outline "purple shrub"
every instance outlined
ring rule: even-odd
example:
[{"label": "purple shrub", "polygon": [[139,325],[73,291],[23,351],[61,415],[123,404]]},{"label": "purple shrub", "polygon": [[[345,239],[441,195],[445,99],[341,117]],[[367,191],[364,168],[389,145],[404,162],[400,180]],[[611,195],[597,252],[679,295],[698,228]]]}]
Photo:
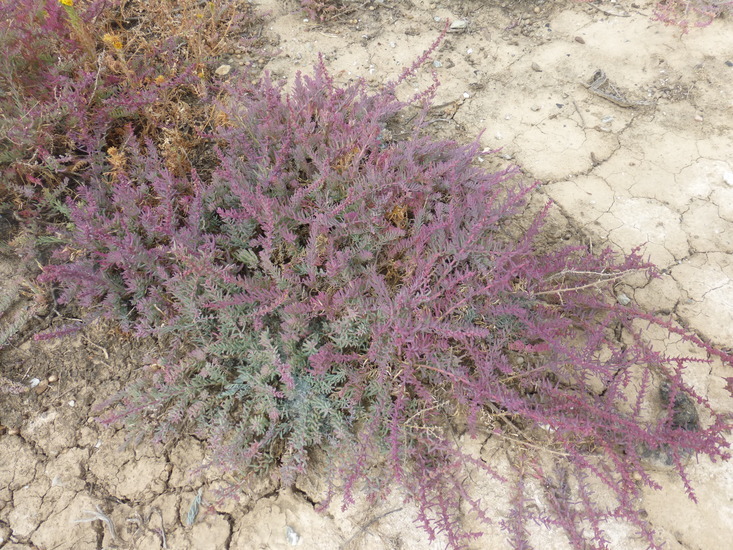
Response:
[{"label": "purple shrub", "polygon": [[[330,453],[333,488],[340,486],[348,505],[359,490],[376,500],[397,482],[418,506],[420,524],[432,535],[442,531],[456,548],[474,536],[461,530],[457,514],[463,501],[484,521],[492,521],[464,483],[465,472],[478,468],[500,479],[491,465],[462,452],[454,442],[455,433],[486,434],[531,443],[517,446],[514,512],[500,520],[515,548],[529,548],[526,526],[533,522],[563,528],[575,548],[608,548],[602,525],[608,520],[627,520],[657,549],[653,533],[637,509],[642,485],[656,486],[644,469],[647,453],[664,452],[694,497],[683,468],[690,453],[725,459],[727,420],[685,382],[685,367],[701,359],[664,355],[645,341],[643,323],[658,325],[730,363],[731,358],[665,322],[613,299],[612,285],[630,272],[656,273],[636,252],[618,260],[608,250],[596,256],[577,246],[542,251],[537,245],[546,209],[523,231],[515,222],[534,186],[523,184],[512,170],[488,174],[474,163],[480,147],[426,138],[418,122],[407,141],[390,140],[404,105],[393,99],[394,84],[371,96],[362,83],[340,89],[319,64],[313,77],[299,77],[288,95],[266,78],[254,86],[233,88],[211,139],[216,143],[217,163],[207,175],[175,173],[166,167],[154,143],[124,138],[119,149],[126,163],[96,169],[65,205],[69,224],[55,235],[64,244],[41,278],[58,286],[62,303],[74,301],[140,335],[156,335],[168,351],[134,383],[110,401],[107,422],[122,420],[162,441],[192,429],[210,442],[216,465],[245,475],[268,474],[288,484],[307,468],[310,450],[319,446]],[[534,477],[545,490],[543,510],[527,504],[526,482]],[[551,449],[562,458],[553,469],[543,463],[533,448]],[[698,423],[680,422],[679,403],[695,405]],[[616,497],[609,504],[593,494],[598,483]]]},{"label": "purple shrub", "polygon": [[[643,323],[657,325],[729,363],[731,358],[662,320],[613,300],[612,285],[630,272],[656,273],[636,252],[619,260],[607,251],[595,256],[580,248],[541,249],[538,242],[546,209],[521,231],[517,221],[534,186],[523,184],[512,170],[489,174],[477,166],[478,147],[426,137],[418,115],[412,128],[400,126],[402,105],[392,97],[396,83],[371,96],[362,83],[340,89],[319,64],[313,77],[299,77],[290,95],[266,78],[255,85],[223,88],[213,75],[211,60],[234,30],[245,32],[253,17],[234,3],[180,5],[180,17],[170,18],[169,0],[150,0],[134,14],[112,1],[60,3],[56,0],[21,0],[0,5],[1,80],[6,93],[0,97],[0,165],[5,177],[0,200],[12,202],[18,216],[56,229],[41,238],[57,247],[40,280],[56,285],[58,302],[84,306],[88,319],[100,316],[117,321],[126,332],[159,338],[162,358],[109,403],[107,422],[122,420],[159,440],[174,438],[191,428],[209,441],[216,465],[246,475],[267,474],[289,484],[309,466],[309,452],[318,446],[330,452],[332,492],[339,486],[348,505],[359,491],[376,500],[397,483],[418,506],[418,521],[432,535],[443,531],[454,548],[472,538],[458,523],[462,502],[484,521],[493,521],[462,480],[476,468],[505,482],[490,465],[459,450],[455,435],[499,437],[517,441],[513,512],[499,520],[515,548],[529,548],[527,526],[533,522],[563,528],[574,547],[607,548],[603,526],[608,519],[626,519],[655,547],[653,533],[636,508],[642,485],[655,486],[644,467],[650,456],[664,456],[690,488],[683,465],[691,453],[724,459],[729,422],[685,382],[685,366],[701,359],[664,355],[644,340]],[[529,505],[526,486],[534,478],[544,490],[544,509]],[[551,468],[532,449],[550,449],[563,459]],[[80,325],[67,325],[36,335],[41,339],[79,330]],[[599,483],[616,498],[609,503],[594,495]],[[428,107],[431,90],[413,100]],[[211,99],[221,91],[228,98],[219,105]]]},{"label": "purple shrub", "polygon": [[[533,188],[518,181],[512,171],[489,174],[476,167],[477,146],[430,139],[418,121],[405,142],[392,140],[403,105],[393,99],[394,83],[374,96],[360,83],[339,89],[320,65],[312,78],[300,77],[289,95],[267,79],[252,87],[233,87],[221,106],[210,99],[221,89],[209,65],[236,22],[244,29],[252,17],[233,18],[235,3],[181,5],[181,18],[167,20],[167,0],[150,0],[139,13],[123,15],[119,3],[22,0],[0,4],[0,40],[6,53],[0,60],[3,87],[0,162],[6,181],[0,200],[11,199],[21,217],[57,223],[55,233],[42,238],[59,245],[40,280],[57,285],[58,301],[84,306],[88,318],[103,315],[135,334],[159,338],[162,358],[109,404],[108,422],[122,420],[159,440],[174,438],[190,428],[209,440],[216,465],[247,475],[267,474],[289,484],[308,467],[310,451],[317,446],[329,451],[333,487],[341,487],[347,505],[358,490],[377,500],[397,482],[418,505],[418,521],[432,535],[443,531],[454,548],[472,538],[457,522],[462,502],[484,521],[493,521],[462,481],[475,468],[499,478],[492,466],[459,450],[453,437],[464,432],[518,440],[513,512],[500,520],[515,548],[528,548],[527,526],[533,522],[564,528],[574,547],[607,547],[602,525],[609,519],[626,519],[655,547],[653,534],[636,508],[642,485],[655,486],[643,467],[649,456],[663,455],[689,486],[683,462],[692,453],[724,458],[728,422],[684,381],[685,367],[698,359],[664,355],[645,342],[641,322],[656,324],[728,362],[732,359],[669,324],[613,300],[611,286],[629,272],[655,270],[636,253],[617,260],[608,251],[596,256],[580,248],[542,250],[536,245],[545,213],[520,232],[516,220]],[[544,509],[528,506],[527,483],[534,477],[544,489]],[[550,469],[532,449],[551,449],[564,458]],[[593,494],[599,483],[616,498],[608,505]],[[39,339],[80,329],[75,324],[37,335]],[[175,24],[178,34],[150,32]]]},{"label": "purple shrub", "polygon": [[309,17],[316,21],[326,21],[334,18],[345,12],[351,12],[343,4],[340,0],[300,0],[301,7],[305,10]]},{"label": "purple shrub", "polygon": [[714,19],[725,13],[730,13],[733,8],[733,1],[727,0],[662,0],[656,6],[654,12],[654,19],[682,28],[687,33],[690,27],[705,27],[711,24]]},{"label": "purple shrub", "polygon": [[[654,5],[652,19],[681,28],[684,34],[689,32],[690,27],[706,27],[711,24],[714,19],[725,14],[730,14],[733,7],[733,1],[729,0],[660,0]],[[582,2],[590,2],[594,0],[576,0]]]},{"label": "purple shrub", "polygon": [[20,0],[0,3],[0,45],[5,53],[0,60],[0,82],[5,92],[0,97],[0,172],[4,175],[0,190],[0,201],[13,203],[21,218],[44,222],[62,207],[63,197],[103,165],[115,171],[127,160],[117,152],[126,138],[136,139],[141,146],[148,140],[156,145],[167,168],[176,173],[188,173],[193,167],[211,164],[202,134],[210,129],[215,113],[208,94],[217,94],[221,84],[211,65],[235,37],[242,48],[254,49],[255,40],[246,37],[257,19],[249,8],[231,0],[201,7],[197,2],[177,2],[172,10],[170,0],[153,0],[132,5],[118,0],[69,1],[49,0]]}]

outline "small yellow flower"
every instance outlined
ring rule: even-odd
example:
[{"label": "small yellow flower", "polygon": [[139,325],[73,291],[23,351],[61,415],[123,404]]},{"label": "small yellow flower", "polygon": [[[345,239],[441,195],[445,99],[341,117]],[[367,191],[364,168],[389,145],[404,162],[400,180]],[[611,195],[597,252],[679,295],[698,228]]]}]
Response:
[{"label": "small yellow flower", "polygon": [[123,46],[122,42],[119,36],[109,33],[105,33],[103,36],[104,43],[112,47],[117,50],[122,50]]},{"label": "small yellow flower", "polygon": [[60,3],[64,5],[69,7],[73,7],[74,3],[73,0],[59,0]]},{"label": "small yellow flower", "polygon": [[165,82],[165,78],[163,75],[159,75],[155,77],[154,82],[159,85]]}]

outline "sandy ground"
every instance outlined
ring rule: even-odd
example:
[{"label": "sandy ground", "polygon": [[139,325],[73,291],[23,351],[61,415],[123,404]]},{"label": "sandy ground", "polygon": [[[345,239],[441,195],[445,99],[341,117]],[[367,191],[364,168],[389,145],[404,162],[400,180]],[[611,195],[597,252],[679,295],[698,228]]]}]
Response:
[{"label": "sandy ground", "polygon": [[[259,6],[268,13],[265,34],[278,52],[266,65],[274,76],[291,80],[298,69],[308,73],[320,51],[339,83],[362,77],[375,86],[395,77],[435,40],[446,19],[465,22],[465,28],[448,36],[428,65],[440,78],[435,125],[436,133],[468,141],[483,131],[481,144],[498,154],[485,156],[487,169],[516,163],[528,177],[542,181],[541,193],[557,203],[548,230],[582,237],[590,246],[610,245],[627,252],[640,244],[664,274],[648,285],[619,289],[645,308],[669,317],[723,348],[731,348],[733,336],[733,21],[720,19],[706,29],[686,34],[651,20],[650,2],[603,2],[604,11],[570,1],[429,1],[390,0],[356,3],[335,22],[320,24],[307,20],[294,1],[264,0]],[[3,356],[4,364],[29,378],[59,377],[45,389],[0,402],[0,549],[31,549],[171,548],[182,549],[442,549],[442,540],[432,543],[412,522],[411,508],[397,497],[371,508],[358,504],[343,512],[336,504],[323,513],[314,511],[324,489],[317,470],[282,492],[271,484],[243,488],[240,500],[217,505],[213,494],[224,482],[211,473],[198,477],[191,473],[205,461],[205,446],[191,437],[166,449],[127,443],[123,432],[101,430],[92,418],[91,407],[121,387],[131,371],[149,361],[144,348],[111,336],[100,326],[74,338],[42,344],[28,341]],[[689,501],[680,482],[661,466],[652,471],[665,490],[647,492],[643,506],[669,549],[724,550],[733,538],[733,465],[700,461],[689,466],[699,503]],[[723,410],[733,412],[733,400],[724,385],[732,369],[713,364],[689,372],[696,389]],[[500,515],[506,499],[503,488],[477,479],[475,487]],[[609,526],[613,549],[642,548],[624,526]],[[499,468],[506,459],[499,444],[465,441]],[[498,529],[490,529],[472,548],[494,550],[509,548]],[[533,535],[539,549],[568,548],[559,535],[539,530]],[[423,70],[400,90],[406,95],[430,83],[429,70]],[[188,510],[201,488],[200,513],[192,526],[187,525]],[[600,76],[603,70],[607,83],[598,92],[587,87]],[[238,57],[221,60],[235,67],[229,77],[237,78]],[[89,521],[102,511],[111,523]],[[680,346],[661,339],[659,346]],[[13,266],[2,266],[4,276]]]}]

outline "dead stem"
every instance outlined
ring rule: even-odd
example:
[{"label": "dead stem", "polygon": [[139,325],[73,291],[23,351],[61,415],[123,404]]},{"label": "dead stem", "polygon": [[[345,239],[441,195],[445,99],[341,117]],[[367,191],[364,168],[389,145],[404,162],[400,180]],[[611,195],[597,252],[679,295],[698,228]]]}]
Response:
[{"label": "dead stem", "polygon": [[86,514],[89,514],[90,517],[73,520],[73,523],[77,524],[80,523],[84,523],[99,520],[105,523],[109,529],[111,538],[113,541],[116,540],[116,532],[114,524],[110,518],[103,512],[99,506],[95,504],[95,510],[86,510],[82,511]]}]

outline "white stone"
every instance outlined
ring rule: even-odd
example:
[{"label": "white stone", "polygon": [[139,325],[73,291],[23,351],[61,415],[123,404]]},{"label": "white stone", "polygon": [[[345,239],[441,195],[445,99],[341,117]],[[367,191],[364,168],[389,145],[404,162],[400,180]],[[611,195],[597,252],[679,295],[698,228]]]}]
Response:
[{"label": "white stone", "polygon": [[468,24],[469,23],[465,20],[457,20],[453,22],[452,22],[449,29],[449,32],[458,32],[466,29]]},{"label": "white stone", "polygon": [[299,534],[290,526],[288,524],[286,527],[286,534],[288,541],[290,545],[295,546],[299,544],[300,538]]},{"label": "white stone", "polygon": [[733,186],[733,171],[727,171],[723,172],[723,180],[729,185]]}]

